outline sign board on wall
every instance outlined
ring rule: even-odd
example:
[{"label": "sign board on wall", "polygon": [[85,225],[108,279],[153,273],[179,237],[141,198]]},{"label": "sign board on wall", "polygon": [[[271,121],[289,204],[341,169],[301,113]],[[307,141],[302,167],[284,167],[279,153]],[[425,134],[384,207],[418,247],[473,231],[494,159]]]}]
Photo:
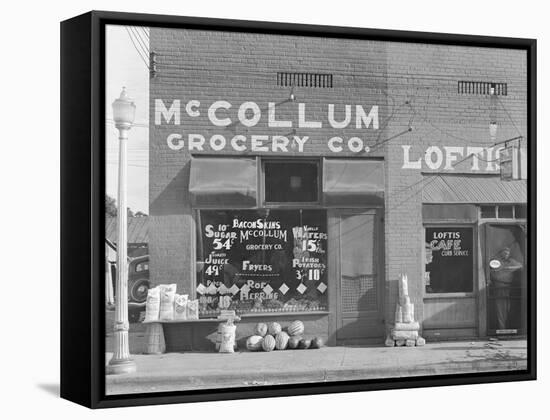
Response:
[{"label": "sign board on wall", "polygon": [[[155,126],[172,126],[182,129],[168,134],[165,141],[166,146],[173,151],[186,150],[190,152],[244,152],[300,153],[311,152],[312,136],[323,129],[338,131],[352,129],[356,133],[364,133],[363,137],[356,135],[330,135],[325,138],[326,151],[330,153],[350,152],[355,153],[368,153],[375,144],[372,133],[380,130],[379,105],[346,104],[342,105],[330,104],[322,105],[324,111],[322,117],[312,117],[309,103],[287,101],[262,104],[251,101],[234,104],[226,100],[219,100],[207,103],[194,99],[184,101],[177,99],[170,101],[156,98],[155,103]],[[201,127],[207,127],[210,134],[196,129],[197,121],[201,121]],[[286,115],[293,115],[284,119],[280,116],[281,107],[286,107]],[[256,128],[263,132],[247,133],[251,128]],[[183,123],[184,118],[192,121],[188,127]]]},{"label": "sign board on wall", "polygon": [[508,181],[524,179],[527,179],[527,149],[514,144],[503,149],[500,155],[500,159],[501,179]]},{"label": "sign board on wall", "polygon": [[425,227],[425,252],[426,256],[425,263],[425,285],[427,293],[473,292],[473,264],[474,260],[473,241],[473,227],[441,227]]}]

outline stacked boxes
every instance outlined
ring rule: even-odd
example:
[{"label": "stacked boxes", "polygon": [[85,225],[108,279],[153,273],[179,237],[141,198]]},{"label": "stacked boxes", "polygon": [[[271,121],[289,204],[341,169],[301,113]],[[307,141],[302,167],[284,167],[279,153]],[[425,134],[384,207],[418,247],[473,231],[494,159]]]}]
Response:
[{"label": "stacked boxes", "polygon": [[385,344],[390,347],[397,346],[406,346],[410,347],[417,346],[421,346],[425,344],[425,339],[418,335],[420,327],[419,322],[415,320],[414,313],[414,304],[411,303],[408,291],[408,279],[406,274],[402,274],[399,283],[399,300],[396,305],[395,314],[395,322],[394,326],[386,340]]}]

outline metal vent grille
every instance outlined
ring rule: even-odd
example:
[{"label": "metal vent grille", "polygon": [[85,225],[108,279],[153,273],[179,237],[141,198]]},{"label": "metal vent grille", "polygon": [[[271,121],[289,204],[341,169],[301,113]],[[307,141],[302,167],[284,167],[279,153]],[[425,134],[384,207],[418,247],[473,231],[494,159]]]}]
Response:
[{"label": "metal vent grille", "polygon": [[346,312],[377,310],[377,300],[376,279],[376,275],[361,275],[363,276],[350,277],[342,276],[341,285],[341,295],[342,311]]},{"label": "metal vent grille", "polygon": [[333,88],[333,74],[305,73],[278,72],[277,75],[277,86],[289,87],[293,86],[298,87],[325,88]]},{"label": "metal vent grille", "polygon": [[458,81],[458,93],[461,94],[486,95],[494,95],[507,96],[507,83],[482,82],[478,81]]}]

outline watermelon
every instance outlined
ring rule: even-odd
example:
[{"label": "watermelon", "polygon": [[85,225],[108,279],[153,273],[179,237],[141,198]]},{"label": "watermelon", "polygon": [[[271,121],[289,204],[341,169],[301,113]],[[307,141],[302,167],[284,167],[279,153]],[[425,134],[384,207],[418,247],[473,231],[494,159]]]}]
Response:
[{"label": "watermelon", "polygon": [[271,335],[275,336],[281,332],[282,330],[281,326],[280,324],[276,322],[273,322],[269,324],[268,329],[268,333]]},{"label": "watermelon", "polygon": [[324,346],[323,339],[320,337],[315,337],[311,342],[311,348],[314,349],[319,349]]},{"label": "watermelon", "polygon": [[303,334],[304,332],[304,325],[302,321],[296,320],[291,323],[287,328],[289,335],[294,336],[298,336]]},{"label": "watermelon", "polygon": [[263,337],[258,335],[253,335],[249,337],[248,338],[246,342],[246,348],[250,351],[258,351],[262,349],[262,345]]},{"label": "watermelon", "polygon": [[254,330],[254,334],[257,335],[262,336],[262,337],[266,335],[268,329],[266,324],[264,323],[258,323],[255,328]]},{"label": "watermelon", "polygon": [[307,349],[309,348],[311,344],[311,340],[309,339],[302,339],[299,341],[298,348],[301,349]]},{"label": "watermelon", "polygon": [[262,347],[264,351],[269,352],[275,349],[276,342],[275,338],[271,335],[267,334],[263,339],[262,343]]},{"label": "watermelon", "polygon": [[299,343],[302,338],[301,336],[293,336],[289,338],[288,344],[288,348],[292,349],[296,349],[297,348]]},{"label": "watermelon", "polygon": [[275,348],[278,350],[284,350],[288,347],[289,338],[288,334],[285,332],[280,332],[276,335],[275,340]]}]

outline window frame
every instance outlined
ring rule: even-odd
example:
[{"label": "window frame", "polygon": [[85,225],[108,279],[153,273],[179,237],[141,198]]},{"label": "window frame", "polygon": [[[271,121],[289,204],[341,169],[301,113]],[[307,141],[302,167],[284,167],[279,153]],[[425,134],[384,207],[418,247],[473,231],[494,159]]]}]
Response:
[{"label": "window frame", "polygon": [[[479,278],[478,277],[478,227],[477,223],[463,223],[440,221],[434,222],[424,222],[422,228],[422,244],[421,248],[422,268],[422,291],[424,299],[459,298],[467,298],[476,297]],[[472,251],[473,255],[472,268],[472,292],[427,293],[426,289],[425,280],[426,267],[426,251],[425,247],[426,241],[426,228],[443,228],[441,227],[458,228],[472,228]]]},{"label": "window frame", "polygon": [[[192,213],[194,224],[194,229],[192,229],[193,240],[192,255],[192,263],[193,273],[191,282],[192,288],[190,295],[198,300],[196,288],[198,284],[197,261],[198,246],[197,241],[200,234],[200,228],[201,220],[200,211],[250,211],[266,209],[281,210],[301,210],[302,206],[284,206],[272,207],[258,206],[254,208],[232,208],[192,207]],[[246,312],[238,314],[241,317],[261,317],[284,316],[291,316],[329,314],[330,303],[331,299],[329,274],[330,276],[329,265],[329,239],[327,238],[327,251],[326,263],[327,277],[326,281],[327,285],[326,294],[327,301],[325,310],[314,310],[310,311],[306,310],[271,312],[267,311],[257,312]],[[329,229],[329,209],[320,204],[303,210],[317,210],[325,212],[325,220],[327,224],[327,236]],[[199,311],[199,319],[216,319],[209,317],[201,317]]]},{"label": "window frame", "polygon": [[[286,157],[270,157],[266,158],[260,158],[260,164],[257,169],[261,172],[258,174],[259,186],[259,199],[258,208],[283,209],[289,209],[304,208],[308,209],[315,208],[324,208],[322,201],[322,189],[323,171],[322,158],[318,157],[294,157],[290,158]],[[289,163],[304,162],[316,164],[317,169],[317,200],[310,202],[267,202],[265,196],[266,188],[265,165],[266,162]]]},{"label": "window frame", "polygon": [[[517,202],[511,203],[488,203],[478,204],[478,216],[481,222],[486,222],[503,221],[507,222],[512,221],[527,221],[527,218],[521,218],[516,215],[516,207],[521,206],[527,206],[527,203]],[[495,217],[482,217],[482,207],[495,207]],[[500,208],[505,206],[512,206],[512,217],[500,217]],[[525,213],[528,213],[527,207]]]}]

